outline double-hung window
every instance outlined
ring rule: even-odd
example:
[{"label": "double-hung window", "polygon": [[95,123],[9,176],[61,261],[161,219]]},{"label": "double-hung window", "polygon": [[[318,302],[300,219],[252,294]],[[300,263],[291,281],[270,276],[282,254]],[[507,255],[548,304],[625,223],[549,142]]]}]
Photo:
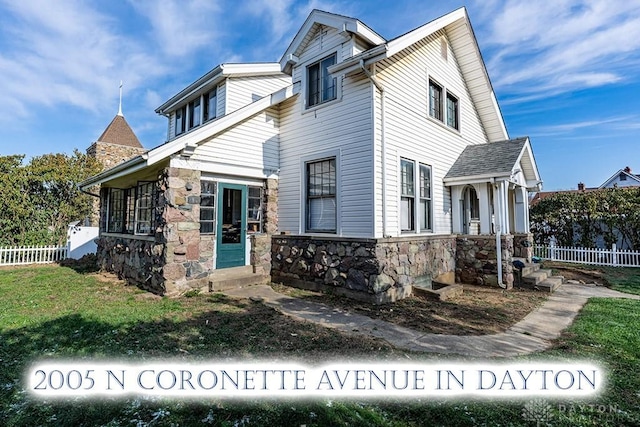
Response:
[{"label": "double-hung window", "polygon": [[401,159],[400,170],[400,226],[402,232],[419,232],[432,231],[432,186],[431,167],[425,164],[418,163],[416,168],[416,162],[406,159]]},{"label": "double-hung window", "polygon": [[316,232],[335,233],[337,228],[336,199],[336,157],[306,163],[306,232]]},{"label": "double-hung window", "polygon": [[215,234],[216,224],[216,206],[215,202],[216,192],[216,183],[212,181],[201,181],[200,212],[200,233],[205,234]]},{"label": "double-hung window", "polygon": [[447,91],[446,97],[447,125],[457,130],[459,129],[459,122],[458,115],[459,117],[458,104],[458,99]]},{"label": "double-hung window", "polygon": [[432,80],[429,80],[429,115],[434,118],[441,121],[443,120],[442,99],[443,88]]},{"label": "double-hung window", "polygon": [[414,179],[415,171],[415,162],[405,159],[401,159],[401,204],[400,208],[401,220],[401,231],[415,231],[415,183]]},{"label": "double-hung window", "polygon": [[337,78],[330,75],[328,68],[336,63],[336,53],[319,61],[307,67],[307,107],[311,107],[337,98]]},{"label": "double-hung window", "polygon": [[420,206],[420,231],[432,231],[432,216],[431,212],[432,210],[431,206],[432,202],[431,179],[431,167],[427,165],[421,164],[419,166]]},{"label": "double-hung window", "polygon": [[108,194],[108,206],[107,215],[108,215],[106,223],[107,227],[106,231],[109,232],[121,233],[124,229],[125,213],[125,190],[121,189],[111,188]]}]

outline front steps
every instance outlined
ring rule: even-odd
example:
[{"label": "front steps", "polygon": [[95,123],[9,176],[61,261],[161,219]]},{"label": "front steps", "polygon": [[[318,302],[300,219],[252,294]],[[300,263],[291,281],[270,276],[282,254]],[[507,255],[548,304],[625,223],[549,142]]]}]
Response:
[{"label": "front steps", "polygon": [[524,259],[513,258],[519,260],[526,264],[522,271],[522,279],[518,278],[519,270],[514,268],[515,281],[514,286],[546,292],[552,293],[562,285],[565,281],[563,276],[553,276],[552,270],[541,268],[540,264],[530,263],[526,263]]},{"label": "front steps", "polygon": [[209,292],[220,292],[228,290],[243,288],[249,286],[269,283],[270,279],[262,267],[255,267],[250,265],[248,266],[234,267],[214,270],[209,276]]}]

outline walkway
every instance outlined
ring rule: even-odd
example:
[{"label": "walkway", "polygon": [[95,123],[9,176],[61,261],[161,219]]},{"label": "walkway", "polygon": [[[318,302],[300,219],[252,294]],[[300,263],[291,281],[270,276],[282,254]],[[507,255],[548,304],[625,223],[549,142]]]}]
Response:
[{"label": "walkway", "polygon": [[259,300],[279,311],[296,319],[309,321],[348,333],[359,333],[383,339],[397,347],[409,350],[445,354],[455,354],[474,357],[509,357],[537,352],[550,347],[553,339],[559,337],[562,331],[570,325],[577,314],[590,297],[604,297],[640,299],[640,296],[617,292],[601,286],[591,285],[564,284],[541,306],[505,332],[491,335],[473,336],[446,335],[425,333],[361,315],[347,312],[322,304],[280,294],[267,285],[252,286],[224,292],[229,295]]}]

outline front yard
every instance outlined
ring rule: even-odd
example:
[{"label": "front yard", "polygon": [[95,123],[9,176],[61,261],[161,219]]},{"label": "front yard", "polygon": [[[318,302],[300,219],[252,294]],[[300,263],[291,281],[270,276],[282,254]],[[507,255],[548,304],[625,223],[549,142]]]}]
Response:
[{"label": "front yard", "polygon": [[[244,401],[212,400],[187,401],[147,398],[47,400],[32,398],[23,389],[23,375],[28,364],[40,358],[68,360],[110,358],[133,362],[151,359],[179,359],[184,361],[275,359],[306,363],[322,361],[369,360],[387,361],[392,367],[394,361],[435,361],[443,358],[398,350],[382,341],[357,335],[347,335],[305,322],[298,322],[258,303],[228,298],[220,294],[205,294],[177,299],[158,298],[98,274],[80,274],[69,268],[54,266],[0,269],[0,425],[107,425],[111,426],[218,425],[364,426],[445,425],[531,425],[522,415],[527,401],[473,401],[461,399],[444,401],[392,400],[373,401],[349,400]],[[550,400],[549,425],[638,425],[640,417],[640,301],[600,299],[589,302],[575,323],[561,338],[553,349],[526,360],[593,360],[607,368],[609,375],[605,393],[588,402]],[[640,290],[635,272],[616,269],[619,286]],[[431,316],[440,316],[445,329],[448,315],[439,313],[435,304]]]}]

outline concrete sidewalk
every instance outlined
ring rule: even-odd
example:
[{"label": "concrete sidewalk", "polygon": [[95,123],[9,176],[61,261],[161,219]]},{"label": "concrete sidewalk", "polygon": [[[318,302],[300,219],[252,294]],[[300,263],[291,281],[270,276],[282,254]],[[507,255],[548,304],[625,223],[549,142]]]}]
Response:
[{"label": "concrete sidewalk", "polygon": [[552,340],[560,336],[561,332],[568,327],[590,297],[605,297],[639,299],[640,296],[617,292],[601,286],[589,285],[564,284],[540,307],[503,333],[479,336],[467,336],[432,334],[417,331],[362,315],[350,313],[326,305],[284,295],[276,292],[268,285],[260,285],[225,291],[227,295],[263,301],[267,305],[296,319],[310,321],[323,326],[336,329],[343,332],[364,334],[383,339],[396,347],[414,351],[448,354],[456,354],[475,357],[507,357],[532,353],[549,348]]}]

